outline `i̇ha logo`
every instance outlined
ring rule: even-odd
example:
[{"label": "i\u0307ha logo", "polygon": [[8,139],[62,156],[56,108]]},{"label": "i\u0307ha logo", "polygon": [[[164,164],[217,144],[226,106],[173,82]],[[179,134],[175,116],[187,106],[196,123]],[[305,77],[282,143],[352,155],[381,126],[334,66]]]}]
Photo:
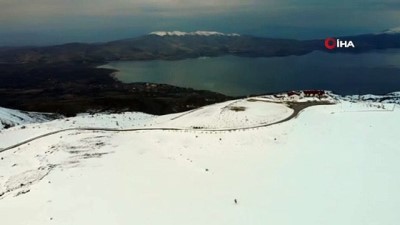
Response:
[{"label": "i\u0307ha logo", "polygon": [[351,41],[342,40],[333,38],[329,38],[325,39],[325,47],[330,50],[332,50],[336,48],[355,48],[355,46],[353,42]]}]

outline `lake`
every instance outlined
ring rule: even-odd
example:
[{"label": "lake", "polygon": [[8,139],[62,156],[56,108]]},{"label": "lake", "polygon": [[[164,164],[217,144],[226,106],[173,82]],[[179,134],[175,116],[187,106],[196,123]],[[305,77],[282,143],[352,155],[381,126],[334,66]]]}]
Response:
[{"label": "lake", "polygon": [[172,61],[155,60],[151,61],[124,61],[112,62],[100,67],[116,69],[120,71],[115,76],[124,83],[141,82],[161,83],[204,90],[209,90],[233,96],[279,92],[303,89],[320,89],[331,90],[339,94],[384,94],[395,91],[400,91],[400,50],[386,50],[360,54],[346,54],[342,53],[332,54],[321,52],[315,52],[302,56],[298,56],[263,58],[248,58],[232,56],[227,56],[211,58],[201,58]]}]

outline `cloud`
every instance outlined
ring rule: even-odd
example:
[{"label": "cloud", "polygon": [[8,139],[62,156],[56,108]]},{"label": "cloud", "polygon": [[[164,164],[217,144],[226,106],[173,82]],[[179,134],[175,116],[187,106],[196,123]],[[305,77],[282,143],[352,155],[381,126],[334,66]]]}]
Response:
[{"label": "cloud", "polygon": [[130,14],[135,13],[143,14],[148,13],[169,13],[178,15],[185,12],[184,10],[201,12],[220,11],[240,8],[252,5],[253,0],[204,0],[200,1],[188,0],[107,0],[3,0],[0,4],[0,18],[10,21],[14,19],[23,19],[31,17],[38,18],[47,18],[51,17],[75,15],[88,16],[113,16]]},{"label": "cloud", "polygon": [[354,0],[350,1],[342,0],[331,1],[325,0],[261,0],[191,0],[0,0],[0,25],[7,23],[14,23],[45,22],[53,19],[75,17],[96,17],[100,18],[126,16],[144,17],[179,18],[202,16],[208,15],[213,16],[225,15],[235,13],[246,13],[250,16],[263,13],[266,19],[275,15],[282,17],[284,19],[292,14],[298,14],[303,13],[309,15],[325,13],[321,16],[321,20],[334,14],[338,15],[345,14],[351,11],[357,12],[364,10],[387,11],[391,11],[400,9],[400,2],[397,0]]},{"label": "cloud", "polygon": [[[25,35],[25,40],[35,36],[42,41],[53,39],[54,33],[58,33],[57,41],[65,41],[64,37],[74,37],[67,40],[99,40],[118,38],[155,30],[174,29],[187,31],[200,30],[218,30],[224,32],[235,32],[279,37],[308,38],[316,36],[320,37],[329,34],[350,34],[373,31],[377,31],[400,25],[400,2],[395,0],[255,0],[95,0],[0,0],[0,34],[11,39],[15,33],[16,40],[22,40],[21,34],[31,33],[36,35]],[[48,35],[44,35],[47,31]],[[47,38],[50,34],[51,38]]]}]

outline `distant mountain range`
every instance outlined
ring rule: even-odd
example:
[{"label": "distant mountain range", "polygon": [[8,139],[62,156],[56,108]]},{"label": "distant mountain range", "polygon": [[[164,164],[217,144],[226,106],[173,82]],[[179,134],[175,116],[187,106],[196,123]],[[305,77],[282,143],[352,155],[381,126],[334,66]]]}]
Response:
[{"label": "distant mountain range", "polygon": [[[219,32],[201,31],[187,33],[178,31],[167,32],[165,31],[158,31],[139,37],[103,43],[88,44],[82,43],[71,43],[62,45],[43,47],[24,47],[12,48],[6,47],[0,48],[0,63],[43,63],[47,64],[58,63],[98,64],[110,61],[125,60],[149,60],[160,59],[173,60],[206,56],[235,55],[249,57],[265,57],[299,55],[304,55],[314,51],[328,51],[324,45],[324,40],[320,39],[312,40],[300,40],[257,37],[248,35],[230,34],[224,34]],[[379,49],[400,48],[400,28],[394,28],[380,33],[351,36],[336,37],[343,40],[351,40],[356,44],[356,49],[336,49],[335,52],[348,52],[359,53]]]}]

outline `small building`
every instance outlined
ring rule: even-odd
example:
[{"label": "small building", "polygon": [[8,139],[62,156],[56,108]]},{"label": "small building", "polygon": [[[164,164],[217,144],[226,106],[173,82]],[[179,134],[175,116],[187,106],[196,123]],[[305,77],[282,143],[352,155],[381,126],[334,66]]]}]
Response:
[{"label": "small building", "polygon": [[305,97],[319,97],[317,98],[325,97],[326,95],[325,91],[323,90],[306,90],[304,91],[303,92]]}]

